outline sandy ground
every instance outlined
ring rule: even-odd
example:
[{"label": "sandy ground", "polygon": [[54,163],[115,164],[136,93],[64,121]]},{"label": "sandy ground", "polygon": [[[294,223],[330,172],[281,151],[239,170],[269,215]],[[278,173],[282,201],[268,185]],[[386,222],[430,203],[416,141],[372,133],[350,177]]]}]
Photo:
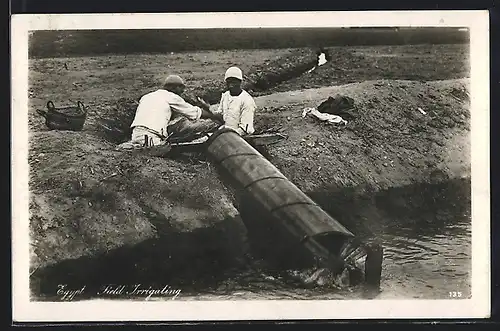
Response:
[{"label": "sandy ground", "polygon": [[[42,292],[63,277],[104,277],[114,280],[121,275],[140,278],[147,274],[172,274],[172,269],[186,281],[211,270],[223,270],[222,266],[245,258],[245,230],[234,204],[234,198],[219,180],[215,168],[200,155],[185,155],[175,158],[158,158],[139,152],[114,151],[115,144],[126,139],[126,130],[135,109],[133,100],[156,86],[173,68],[185,78],[191,87],[188,93],[209,96],[218,95],[217,83],[228,65],[239,64],[253,81],[265,71],[290,74],[293,66],[280,65],[279,56],[302,59],[312,51],[274,50],[207,52],[158,56],[145,55],[31,60],[30,67],[30,226],[33,278]],[[257,130],[278,129],[288,136],[287,140],[269,149],[270,159],[290,180],[307,193],[341,194],[351,196],[422,183],[439,183],[458,178],[470,178],[469,109],[466,46],[436,46],[356,47],[332,52],[333,60],[312,72],[253,93],[259,108],[256,118]],[[88,119],[82,132],[48,131],[34,109],[42,108],[49,99],[59,106],[81,99],[89,108]],[[302,117],[304,107],[315,107],[330,96],[340,95],[351,97],[355,103],[346,126],[329,125],[310,116]],[[102,128],[102,122],[122,128],[123,136],[108,136]]]}]

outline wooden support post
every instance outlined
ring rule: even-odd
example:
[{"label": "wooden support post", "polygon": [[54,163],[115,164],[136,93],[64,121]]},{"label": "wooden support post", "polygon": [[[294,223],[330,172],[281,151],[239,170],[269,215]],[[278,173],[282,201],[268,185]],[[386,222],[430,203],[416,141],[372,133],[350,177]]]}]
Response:
[{"label": "wooden support post", "polygon": [[366,244],[367,255],[365,265],[365,281],[367,286],[374,289],[380,289],[381,276],[383,259],[383,248],[380,244],[376,243]]}]

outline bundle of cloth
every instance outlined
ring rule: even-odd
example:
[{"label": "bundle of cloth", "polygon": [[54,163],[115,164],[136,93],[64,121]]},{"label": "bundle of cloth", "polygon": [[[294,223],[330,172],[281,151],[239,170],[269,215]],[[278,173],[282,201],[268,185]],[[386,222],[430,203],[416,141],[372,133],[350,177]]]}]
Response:
[{"label": "bundle of cloth", "polygon": [[337,95],[334,97],[330,97],[319,105],[317,108],[310,107],[303,109],[302,118],[309,114],[313,116],[322,121],[324,121],[330,124],[337,124],[346,125],[353,116],[349,111],[354,109],[354,100],[349,97],[341,95]]}]

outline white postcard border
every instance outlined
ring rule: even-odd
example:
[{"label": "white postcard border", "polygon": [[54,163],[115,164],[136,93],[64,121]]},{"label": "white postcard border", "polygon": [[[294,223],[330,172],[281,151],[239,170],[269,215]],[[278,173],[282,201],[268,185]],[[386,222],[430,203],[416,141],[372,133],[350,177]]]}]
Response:
[{"label": "white postcard border", "polygon": [[[489,120],[489,19],[487,11],[461,11],[329,12],[237,13],[135,14],[107,14],[13,15],[11,19],[12,91],[12,152],[11,156],[12,172],[12,225],[13,319],[20,322],[95,321],[267,320],[403,318],[473,318],[490,316],[490,233]],[[391,300],[271,301],[182,301],[160,302],[122,302],[102,300],[58,303],[29,301],[29,280],[28,155],[28,32],[35,30],[122,29],[195,28],[244,27],[286,27],[380,26],[423,27],[469,27],[471,39],[471,53],[472,207],[472,300]]]}]

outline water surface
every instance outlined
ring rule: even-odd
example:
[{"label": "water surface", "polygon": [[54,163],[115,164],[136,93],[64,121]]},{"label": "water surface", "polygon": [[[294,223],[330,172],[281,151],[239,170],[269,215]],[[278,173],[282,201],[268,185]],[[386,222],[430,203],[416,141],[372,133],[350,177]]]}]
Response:
[{"label": "water surface", "polygon": [[[453,224],[439,224],[440,226],[422,228],[418,223],[413,227],[405,227],[405,221],[386,226],[378,235],[384,247],[384,259],[381,286],[381,291],[376,298],[381,299],[450,299],[450,292],[460,292],[463,299],[470,297],[471,247],[471,238],[470,217],[461,217]],[[269,273],[249,264],[247,270],[241,271],[213,287],[196,294],[183,293],[177,300],[236,300],[291,299],[295,300],[354,299],[365,298],[361,289],[350,289],[340,290],[327,286],[308,288],[301,284],[295,283],[284,274]]]}]

